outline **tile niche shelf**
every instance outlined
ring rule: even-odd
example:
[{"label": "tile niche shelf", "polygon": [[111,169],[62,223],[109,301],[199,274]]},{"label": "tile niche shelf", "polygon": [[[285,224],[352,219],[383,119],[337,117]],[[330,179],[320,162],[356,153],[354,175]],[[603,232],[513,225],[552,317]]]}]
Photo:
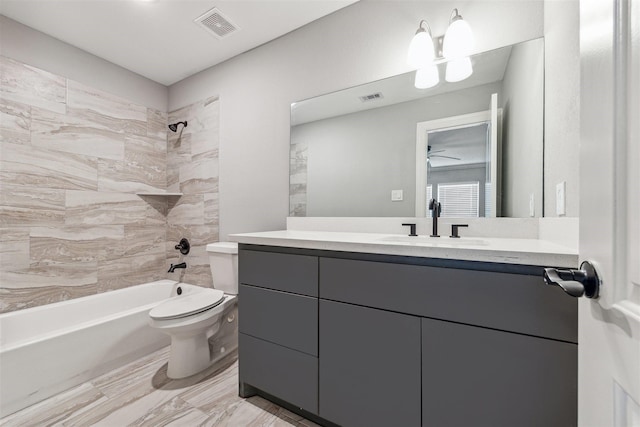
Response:
[{"label": "tile niche shelf", "polygon": [[184,194],[183,193],[177,192],[137,192],[136,195],[141,196],[152,196],[171,197],[180,197]]}]

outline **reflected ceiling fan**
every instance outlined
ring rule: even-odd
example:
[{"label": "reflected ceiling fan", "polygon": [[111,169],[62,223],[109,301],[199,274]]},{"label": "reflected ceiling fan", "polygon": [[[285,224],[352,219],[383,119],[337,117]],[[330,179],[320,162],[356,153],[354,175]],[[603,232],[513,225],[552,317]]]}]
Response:
[{"label": "reflected ceiling fan", "polygon": [[427,163],[430,163],[430,159],[433,158],[444,158],[456,160],[461,160],[461,158],[450,156],[442,155],[436,153],[441,153],[447,151],[444,149],[436,150],[432,151],[432,149],[431,145],[428,145],[427,150]]}]

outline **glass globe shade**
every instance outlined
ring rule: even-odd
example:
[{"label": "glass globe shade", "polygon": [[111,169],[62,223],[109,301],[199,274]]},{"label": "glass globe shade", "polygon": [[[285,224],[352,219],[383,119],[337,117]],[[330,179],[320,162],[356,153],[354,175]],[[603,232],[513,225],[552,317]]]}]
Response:
[{"label": "glass globe shade", "polygon": [[461,18],[460,18],[453,21],[449,26],[445,34],[443,44],[443,54],[445,58],[450,59],[460,58],[469,56],[472,52],[474,47],[474,39],[472,31],[468,23]]},{"label": "glass globe shade", "polygon": [[433,41],[428,32],[421,28],[415,35],[411,41],[408,52],[407,63],[413,68],[418,69],[426,67],[433,63],[434,55],[434,48]]},{"label": "glass globe shade", "polygon": [[416,70],[415,80],[414,84],[416,88],[421,89],[425,89],[433,87],[439,83],[439,76],[438,69],[436,65],[430,65],[430,66]]},{"label": "glass globe shade", "polygon": [[465,57],[463,58],[453,59],[447,63],[445,78],[447,82],[456,82],[461,81],[469,77],[473,72],[471,61],[469,57]]}]

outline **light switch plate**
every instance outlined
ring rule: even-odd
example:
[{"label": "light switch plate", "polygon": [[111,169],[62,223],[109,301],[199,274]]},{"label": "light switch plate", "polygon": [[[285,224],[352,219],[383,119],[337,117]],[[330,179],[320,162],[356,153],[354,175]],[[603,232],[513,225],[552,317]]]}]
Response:
[{"label": "light switch plate", "polygon": [[535,217],[535,202],[534,193],[532,193],[530,194],[529,203],[529,216],[531,217]]},{"label": "light switch plate", "polygon": [[403,190],[392,190],[391,193],[391,201],[402,201],[403,199]]},{"label": "light switch plate", "polygon": [[564,181],[557,184],[556,189],[556,213],[558,216],[562,216],[566,215],[566,199],[565,195],[566,191],[566,182]]}]

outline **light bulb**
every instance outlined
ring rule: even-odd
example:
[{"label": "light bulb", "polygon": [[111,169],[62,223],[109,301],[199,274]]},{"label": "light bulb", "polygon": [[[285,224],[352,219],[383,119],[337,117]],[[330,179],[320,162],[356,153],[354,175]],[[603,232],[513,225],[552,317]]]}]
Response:
[{"label": "light bulb", "polygon": [[447,63],[446,69],[445,78],[447,82],[456,82],[461,81],[469,77],[473,72],[471,61],[469,57],[464,57],[451,60]]},{"label": "light bulb", "polygon": [[421,89],[425,89],[433,87],[439,83],[439,75],[437,66],[433,64],[427,67],[418,69],[416,72],[414,84],[416,88]]},{"label": "light bulb", "polygon": [[412,68],[417,69],[429,66],[434,61],[434,47],[431,35],[424,29],[420,27],[411,41],[408,52],[407,62]]},{"label": "light bulb", "polygon": [[443,54],[445,58],[450,59],[460,58],[469,56],[473,50],[475,41],[472,31],[469,25],[461,16],[456,14],[448,28],[444,36],[443,49]]}]

